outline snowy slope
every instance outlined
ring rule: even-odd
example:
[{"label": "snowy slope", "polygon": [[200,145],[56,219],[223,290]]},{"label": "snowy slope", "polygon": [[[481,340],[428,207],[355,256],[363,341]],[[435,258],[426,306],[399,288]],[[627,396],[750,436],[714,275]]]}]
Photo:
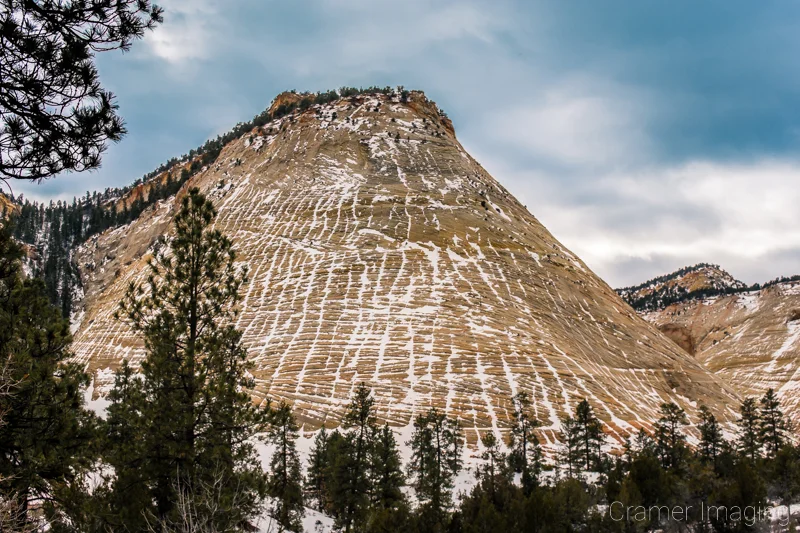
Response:
[{"label": "snowy slope", "polygon": [[787,413],[796,423],[800,423],[800,281],[788,281],[769,285],[762,289],[675,304],[643,315],[691,353],[710,370],[732,384],[743,395],[761,395],[769,388],[775,389],[782,401]]},{"label": "snowy slope", "polygon": [[[449,120],[421,93],[412,91],[409,103],[384,94],[344,99],[281,118],[227,145],[216,162],[190,180],[213,198],[219,212],[216,226],[230,236],[251,273],[239,326],[256,369],[257,395],[292,401],[306,429],[336,424],[355,384],[363,380],[376,389],[381,417],[397,427],[406,427],[414,414],[436,405],[460,419],[472,444],[480,431],[506,432],[513,394],[524,389],[532,395],[546,442],[552,442],[561,418],[586,396],[615,437],[653,421],[661,403],[672,399],[692,413],[703,402],[729,421],[738,399],[733,391],[633,312],[620,297],[562,245],[459,145]],[[78,253],[85,290],[83,321],[75,336],[75,354],[93,373],[117,367],[123,358],[141,358],[142,343],[111,316],[128,282],[144,280],[144,266],[156,238],[168,231],[177,200],[156,205],[131,224],[91,239]]]}]

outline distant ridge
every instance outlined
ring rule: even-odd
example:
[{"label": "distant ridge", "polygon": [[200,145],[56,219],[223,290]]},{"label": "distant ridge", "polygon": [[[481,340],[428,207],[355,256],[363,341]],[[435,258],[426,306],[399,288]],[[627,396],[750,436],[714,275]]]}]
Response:
[{"label": "distant ridge", "polygon": [[733,385],[741,395],[759,397],[772,387],[782,401],[787,414],[795,424],[800,423],[800,276],[783,277],[761,284],[745,286],[714,265],[701,264],[656,278],[638,286],[618,291],[639,311],[642,316],[707,368]]},{"label": "distant ridge", "polygon": [[781,283],[800,280],[800,275],[788,277],[780,277],[762,284],[758,283],[748,285],[734,277],[718,265],[707,263],[701,263],[685,267],[671,273],[655,277],[638,285],[616,289],[617,293],[638,312],[648,312],[662,310],[673,304],[725,295],[756,291]]}]

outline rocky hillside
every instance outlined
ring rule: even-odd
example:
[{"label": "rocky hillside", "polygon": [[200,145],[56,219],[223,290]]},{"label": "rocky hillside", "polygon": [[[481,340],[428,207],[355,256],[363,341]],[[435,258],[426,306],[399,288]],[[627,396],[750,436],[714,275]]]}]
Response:
[{"label": "rocky hillside", "polygon": [[747,286],[716,265],[703,263],[684,268],[669,274],[657,277],[636,286],[616,290],[636,311],[650,311],[664,308],[673,303],[724,294],[728,294],[745,290]]},{"label": "rocky hillside", "polygon": [[18,206],[10,200],[4,193],[0,192],[0,220],[2,220],[14,213],[18,210]]},{"label": "rocky hillside", "polygon": [[[231,237],[251,273],[238,326],[253,362],[258,395],[290,400],[307,428],[336,424],[355,384],[363,380],[375,388],[382,418],[397,426],[406,426],[413,415],[435,405],[459,418],[473,444],[480,429],[502,432],[508,425],[513,393],[524,390],[531,394],[547,440],[551,443],[560,418],[585,396],[616,437],[656,420],[660,403],[673,399],[692,414],[704,402],[725,420],[732,420],[737,394],[632,311],[619,296],[558,241],[461,147],[448,118],[420,92],[375,92],[304,105],[225,144],[215,161],[194,174],[185,186],[197,186],[211,197],[218,209],[217,227]],[[136,361],[143,354],[142,342],[112,316],[127,284],[145,280],[145,265],[159,237],[168,233],[179,195],[151,205],[134,222],[92,237],[75,253],[85,293],[73,351],[97,377],[101,390],[124,357]]]},{"label": "rocky hillside", "polygon": [[644,317],[707,368],[735,387],[740,394],[761,396],[769,388],[775,389],[783,401],[788,413],[796,422],[800,422],[800,278],[784,278],[761,285],[747,287],[716,266],[698,265],[656,279],[636,287],[619,291],[629,302],[638,307]]}]

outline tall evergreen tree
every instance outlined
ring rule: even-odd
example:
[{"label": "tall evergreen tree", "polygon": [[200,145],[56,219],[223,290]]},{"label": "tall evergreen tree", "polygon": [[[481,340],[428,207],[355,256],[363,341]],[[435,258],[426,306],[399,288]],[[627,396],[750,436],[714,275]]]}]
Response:
[{"label": "tall evergreen tree", "polygon": [[600,467],[600,451],[604,438],[601,423],[594,413],[593,409],[587,400],[583,398],[576,408],[575,420],[579,427],[580,431],[581,450],[583,458],[583,468],[588,471]]},{"label": "tall evergreen tree", "polygon": [[21,248],[13,241],[9,227],[0,223],[0,364],[4,368],[0,410],[0,499],[13,502],[18,511],[16,528],[28,527],[32,518],[29,512],[31,505],[43,506],[52,520],[58,521],[74,502],[73,497],[82,490],[84,479],[94,460],[93,441],[96,437],[96,418],[84,408],[83,390],[88,383],[88,377],[77,364],[69,363],[70,327],[45,294],[44,284],[39,280],[24,278],[21,271]]},{"label": "tall evergreen tree", "polygon": [[531,402],[527,392],[519,392],[514,398],[514,422],[510,434],[510,444],[509,465],[516,472],[521,473],[521,481],[525,494],[529,495],[538,484],[541,470],[542,453],[540,443],[534,432],[539,425],[538,420],[530,413]]},{"label": "tall evergreen tree", "polygon": [[760,400],[759,421],[759,435],[765,454],[769,458],[774,458],[787,441],[786,435],[789,427],[781,409],[780,402],[774,391],[771,387]]},{"label": "tall evergreen tree", "polygon": [[148,516],[146,512],[151,509],[152,495],[148,482],[150,470],[147,466],[147,460],[144,435],[148,430],[148,422],[145,418],[146,399],[141,377],[125,359],[115,375],[114,385],[108,396],[107,418],[104,428],[106,432],[103,454],[105,461],[114,468],[114,486],[123,490],[106,490],[104,505],[96,513],[101,514],[112,530],[144,531],[147,527]]},{"label": "tall evergreen tree", "polygon": [[408,470],[418,499],[428,512],[433,523],[438,526],[444,524],[446,513],[452,503],[452,491],[456,475],[460,472],[462,465],[461,451],[462,436],[459,424],[433,407],[427,414],[417,416],[414,422],[414,431],[410,443],[412,455]]},{"label": "tall evergreen tree", "polygon": [[661,404],[661,418],[657,421],[655,430],[657,451],[663,467],[678,470],[682,469],[684,465],[687,451],[686,437],[682,432],[682,427],[686,425],[688,421],[685,411],[673,402]]},{"label": "tall evergreen tree", "polygon": [[644,428],[640,428],[636,435],[633,445],[633,447],[638,454],[641,454],[649,452],[655,453],[655,443],[653,440],[652,436],[645,431]]},{"label": "tall evergreen tree", "polygon": [[582,432],[581,427],[575,418],[567,416],[561,419],[561,425],[560,438],[562,447],[559,456],[559,462],[565,470],[568,478],[573,478],[577,476],[581,473],[584,462]]},{"label": "tall evergreen tree", "polygon": [[481,440],[484,450],[481,456],[483,463],[477,470],[476,474],[480,482],[484,485],[490,499],[494,501],[497,486],[507,479],[509,471],[506,467],[507,458],[501,447],[501,443],[496,437],[493,432],[489,431],[482,436]]},{"label": "tall evergreen tree", "polygon": [[342,421],[342,426],[345,430],[343,444],[337,448],[332,472],[332,499],[336,508],[336,524],[348,533],[364,520],[369,507],[370,481],[370,459],[373,443],[372,439],[376,431],[376,419],[374,411],[374,399],[369,388],[362,383],[357,385],[349,407]]},{"label": "tall evergreen tree", "polygon": [[394,435],[390,427],[385,423],[375,434],[370,459],[370,471],[371,499],[369,516],[367,520],[367,531],[374,532],[384,531],[389,532],[401,529],[406,520],[407,508],[407,502],[402,490],[405,483],[400,455]]},{"label": "tall evergreen tree", "polygon": [[716,418],[706,406],[702,405],[699,410],[700,418],[700,423],[698,427],[700,434],[700,442],[698,448],[698,454],[703,462],[712,466],[716,471],[718,468],[718,458],[724,446],[724,440],[720,426]]},{"label": "tall evergreen tree", "polygon": [[280,532],[287,531],[302,532],[302,519],[304,515],[304,506],[301,469],[296,444],[298,429],[290,407],[282,402],[272,415],[270,429],[268,433],[268,441],[276,447],[270,463],[271,471],[267,486],[267,493],[273,500],[270,511],[270,515],[277,523]]},{"label": "tall evergreen tree", "polygon": [[738,431],[737,445],[740,453],[754,463],[760,456],[760,419],[755,398],[747,397],[740,406],[740,416],[737,421]]},{"label": "tall evergreen tree", "polygon": [[[218,500],[206,503],[194,510],[219,529],[247,529],[263,498],[266,480],[258,462],[251,438],[266,428],[268,410],[255,407],[248,393],[254,385],[240,333],[234,327],[242,285],[246,279],[246,271],[237,267],[232,242],[219,232],[210,228],[216,213],[210,202],[194,187],[182,200],[181,208],[174,221],[175,235],[168,246],[158,252],[150,263],[151,272],[146,287],[131,284],[121,303],[119,313],[145,341],[146,357],[142,364],[142,380],[127,380],[125,387],[142,387],[137,393],[119,391],[120,402],[137,401],[134,405],[121,406],[110,413],[108,422],[121,427],[130,423],[140,423],[142,446],[130,451],[134,456],[120,457],[119,449],[108,454],[118,475],[135,477],[128,469],[140,469],[150,497],[144,509],[129,509],[130,513],[151,515],[161,524],[178,520],[176,505],[181,494],[205,494],[205,488],[213,487]],[[131,489],[116,482],[111,490],[121,496],[116,500],[127,506],[121,494]],[[118,529],[126,525],[111,524]]]},{"label": "tall evergreen tree", "polygon": [[353,518],[348,515],[349,510],[365,500],[363,495],[366,488],[366,483],[354,487],[354,482],[363,481],[357,474],[358,470],[356,463],[352,440],[337,428],[329,436],[327,443],[326,466],[325,465],[326,491],[325,499],[327,513],[333,518],[337,528],[344,529],[349,521],[350,527],[353,527]]},{"label": "tall evergreen tree", "polygon": [[305,485],[307,493],[311,496],[311,499],[315,504],[316,511],[325,512],[328,504],[329,458],[329,435],[324,425],[316,435],[309,456],[309,463]]}]

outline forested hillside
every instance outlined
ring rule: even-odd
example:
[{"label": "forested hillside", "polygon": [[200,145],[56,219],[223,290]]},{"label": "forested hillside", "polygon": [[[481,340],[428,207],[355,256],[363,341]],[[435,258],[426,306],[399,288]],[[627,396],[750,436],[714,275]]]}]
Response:
[{"label": "forested hillside", "polygon": [[748,285],[734,278],[719,266],[706,263],[700,263],[695,265],[684,267],[674,272],[656,277],[638,285],[617,289],[617,293],[632,307],[639,312],[645,312],[661,310],[673,304],[718,296],[743,293],[753,291],[800,279],[800,275],[789,277],[780,277],[762,284],[758,283]]}]

